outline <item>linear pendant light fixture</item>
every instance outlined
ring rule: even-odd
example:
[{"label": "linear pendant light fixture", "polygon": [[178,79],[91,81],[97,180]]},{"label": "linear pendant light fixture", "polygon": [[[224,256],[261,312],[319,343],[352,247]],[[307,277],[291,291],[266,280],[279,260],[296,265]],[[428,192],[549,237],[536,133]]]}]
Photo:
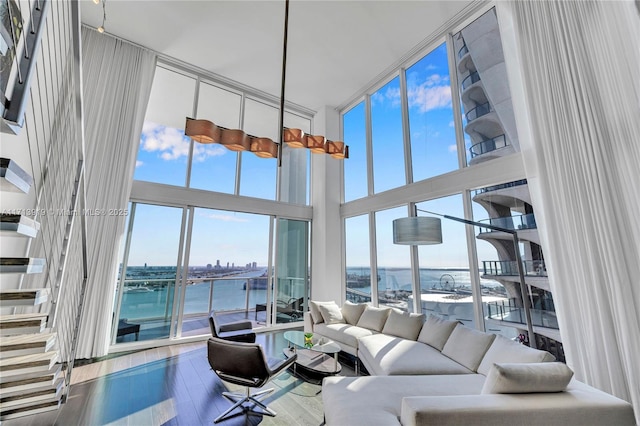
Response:
[{"label": "linear pendant light fixture", "polygon": [[306,134],[300,129],[284,127],[284,114],[287,48],[288,30],[289,0],[285,0],[284,40],[283,45],[282,76],[279,117],[279,138],[278,143],[267,137],[259,137],[246,134],[243,130],[235,129],[228,129],[217,125],[207,119],[200,119],[186,118],[185,135],[190,137],[195,141],[203,144],[218,143],[233,151],[250,151],[262,158],[278,158],[281,166],[282,150],[284,142],[291,148],[306,148],[315,153],[327,154],[336,159],[344,159],[349,158],[349,148],[344,142],[327,140],[324,136]]}]

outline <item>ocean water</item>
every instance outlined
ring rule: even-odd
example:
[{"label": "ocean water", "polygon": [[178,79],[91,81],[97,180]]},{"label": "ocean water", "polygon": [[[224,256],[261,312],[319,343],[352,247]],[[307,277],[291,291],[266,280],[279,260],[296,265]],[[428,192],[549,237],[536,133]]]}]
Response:
[{"label": "ocean water", "polygon": [[[426,291],[432,289],[455,290],[471,290],[471,275],[469,269],[430,269],[424,268],[420,270],[420,284],[422,289]],[[378,268],[378,290],[404,290],[411,291],[412,281],[411,270],[408,268]],[[370,283],[370,268],[347,267],[347,282],[354,284],[354,288],[360,281],[359,289],[365,292],[370,292],[371,285],[361,285],[365,282]],[[480,279],[481,286],[489,287],[498,287],[502,285],[494,280]]]},{"label": "ocean water", "polygon": [[[212,295],[212,310],[232,310],[253,309],[257,303],[266,303],[266,289],[255,289],[245,290],[246,277],[256,277],[262,275],[265,270],[260,270],[237,275],[237,279],[215,279],[188,285],[185,296],[185,314],[205,314],[209,312],[209,301]],[[174,286],[157,287],[155,291],[129,291],[124,293],[121,308],[120,318],[134,319],[166,319],[171,316]],[[455,269],[420,269],[421,287],[425,291],[433,288],[449,290],[459,289],[470,289],[471,282],[469,270]],[[406,268],[379,268],[378,273],[379,277],[378,286],[379,290],[411,290],[411,270]],[[361,281],[369,282],[370,268],[347,268],[348,283],[355,283],[358,277],[365,278]],[[489,287],[501,286],[496,281],[482,279],[481,285]],[[357,288],[364,292],[371,293],[371,287],[360,283]],[[158,280],[157,276],[151,276],[148,288],[153,288],[154,279]],[[136,280],[144,280],[144,275],[140,272],[135,275]]]},{"label": "ocean water", "polygon": [[[214,279],[187,285],[185,296],[185,315],[192,314],[207,314],[209,310],[209,300],[212,295],[212,310],[229,310],[244,309],[247,304],[247,293],[245,289],[246,277],[257,277],[263,274],[263,270],[234,275],[239,279]],[[124,291],[120,314],[120,318],[135,319],[148,319],[152,318],[165,319],[171,316],[174,289],[175,285],[155,287],[155,291]],[[248,308],[254,308],[256,303],[266,303],[266,289],[251,289],[248,293]],[[144,288],[154,288],[154,277],[148,279],[148,285]],[[137,274],[135,280],[144,280],[143,274]],[[213,285],[213,293],[210,292]],[[167,282],[165,278],[163,284]]]}]

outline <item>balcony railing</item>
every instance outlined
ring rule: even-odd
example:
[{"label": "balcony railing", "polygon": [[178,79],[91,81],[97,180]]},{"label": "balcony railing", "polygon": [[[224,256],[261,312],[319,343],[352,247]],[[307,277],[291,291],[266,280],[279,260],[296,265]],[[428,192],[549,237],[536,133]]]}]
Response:
[{"label": "balcony railing", "polygon": [[466,89],[471,85],[478,81],[480,81],[480,77],[479,73],[476,71],[467,76],[461,83],[462,90]]},{"label": "balcony railing", "polygon": [[528,184],[526,179],[516,181],[482,188],[479,189],[474,192],[474,195],[478,195],[481,194],[485,192],[490,192],[499,190]]},{"label": "balcony railing", "polygon": [[506,147],[507,145],[505,134],[498,136],[491,139],[485,140],[474,145],[469,149],[471,154],[472,159],[473,157],[494,151],[498,149]]},{"label": "balcony railing", "polygon": [[[505,301],[499,301],[487,303],[488,314],[487,317],[491,319],[520,324],[526,324],[524,309],[520,307],[515,306],[515,299],[509,299]],[[530,309],[532,325],[542,327],[554,329],[559,329],[555,311],[534,309]]]},{"label": "balcony railing", "polygon": [[477,106],[465,114],[468,122],[471,122],[476,119],[491,112],[491,107],[489,102],[485,103]]},{"label": "balcony railing", "polygon": [[458,58],[460,59],[465,55],[468,53],[468,49],[465,43],[460,49],[458,53]]},{"label": "balcony railing", "polygon": [[[516,261],[483,261],[483,265],[484,275],[501,276],[518,276],[519,274]],[[547,273],[545,264],[543,260],[522,260],[525,276],[539,276],[546,277]]]},{"label": "balcony railing", "polygon": [[[535,215],[532,213],[530,214],[495,218],[480,220],[479,223],[486,223],[495,226],[512,230],[519,229],[521,230],[526,229],[536,229],[537,227],[535,220]],[[491,229],[479,226],[481,233],[498,232]]]}]

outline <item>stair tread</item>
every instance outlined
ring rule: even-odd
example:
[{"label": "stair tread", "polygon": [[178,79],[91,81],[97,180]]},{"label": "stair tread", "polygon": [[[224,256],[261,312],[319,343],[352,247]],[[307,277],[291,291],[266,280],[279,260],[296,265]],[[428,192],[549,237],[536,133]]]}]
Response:
[{"label": "stair tread", "polygon": [[10,214],[2,213],[0,216],[0,231],[11,232],[29,237],[35,237],[40,229],[40,223],[27,216],[19,214]]},{"label": "stair tread", "polygon": [[17,257],[0,257],[0,272],[5,273],[41,273],[43,270],[47,259],[41,258]]},{"label": "stair tread", "polygon": [[56,333],[35,333],[33,334],[27,334],[12,336],[0,336],[0,346],[6,346],[22,344],[26,343],[47,342],[56,337]]},{"label": "stair tread", "polygon": [[42,361],[50,361],[57,359],[58,355],[57,351],[49,351],[49,352],[30,354],[13,357],[8,358],[0,359],[0,369],[9,366],[13,365],[30,363]]},{"label": "stair tread", "polygon": [[36,288],[34,289],[4,289],[0,290],[0,296],[7,295],[7,296],[12,295],[23,295],[31,293],[40,294],[45,294],[43,293],[49,294],[50,290],[47,288]]},{"label": "stair tread", "polygon": [[47,369],[34,369],[30,367],[22,367],[14,370],[0,371],[0,389],[3,393],[17,389],[29,389],[29,388],[46,386],[47,383],[52,383],[62,375],[62,365],[54,363],[57,359],[50,360],[49,365]]},{"label": "stair tread", "polygon": [[23,314],[0,315],[0,323],[6,323],[22,321],[32,319],[45,319],[48,317],[48,313],[27,313]]},{"label": "stair tread", "polygon": [[0,411],[0,419],[4,420],[20,416],[39,413],[46,411],[54,410],[58,409],[61,403],[61,399],[60,397],[51,402],[39,403],[25,407],[14,409]]}]

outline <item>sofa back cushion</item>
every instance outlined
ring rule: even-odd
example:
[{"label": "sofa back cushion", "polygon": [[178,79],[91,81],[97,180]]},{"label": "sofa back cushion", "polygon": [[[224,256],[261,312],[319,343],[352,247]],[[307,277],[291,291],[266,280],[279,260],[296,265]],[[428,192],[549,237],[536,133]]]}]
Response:
[{"label": "sofa back cushion", "polygon": [[430,315],[422,327],[422,328],[417,339],[418,341],[429,345],[441,351],[455,327],[458,325],[458,321],[450,320],[445,320],[435,315]]},{"label": "sofa back cushion", "polygon": [[486,376],[494,363],[528,363],[547,362],[554,361],[555,357],[550,353],[545,351],[534,349],[501,336],[497,335],[495,339],[487,351],[478,367],[477,372]]},{"label": "sofa back cushion", "polygon": [[489,371],[481,392],[483,394],[510,393],[535,393],[558,392],[564,391],[573,375],[573,371],[569,367],[562,363],[558,362],[543,362],[541,363],[497,363],[493,364]]},{"label": "sofa back cushion", "polygon": [[357,326],[372,330],[379,332],[383,329],[391,308],[379,308],[367,305],[364,310],[358,321]]},{"label": "sofa back cushion", "polygon": [[363,303],[357,304],[346,300],[342,306],[341,310],[343,317],[348,324],[355,325],[357,324],[359,319],[367,305],[367,304]]},{"label": "sofa back cushion", "polygon": [[387,319],[382,330],[382,333],[416,341],[425,320],[425,315],[421,314],[404,312],[396,309],[391,309]]},{"label": "sofa back cushion", "polygon": [[335,302],[336,301],[309,301],[309,306],[311,317],[312,320],[314,324],[325,322],[319,309],[318,306],[322,304],[332,304],[337,306]]},{"label": "sofa back cushion", "polygon": [[341,310],[337,305],[338,304],[319,304],[318,308],[325,323],[328,324],[334,324],[345,323]]},{"label": "sofa back cushion", "polygon": [[462,324],[458,324],[453,331],[442,349],[442,353],[457,362],[471,370],[476,371],[482,359],[495,338],[494,334],[485,333],[468,327]]}]

